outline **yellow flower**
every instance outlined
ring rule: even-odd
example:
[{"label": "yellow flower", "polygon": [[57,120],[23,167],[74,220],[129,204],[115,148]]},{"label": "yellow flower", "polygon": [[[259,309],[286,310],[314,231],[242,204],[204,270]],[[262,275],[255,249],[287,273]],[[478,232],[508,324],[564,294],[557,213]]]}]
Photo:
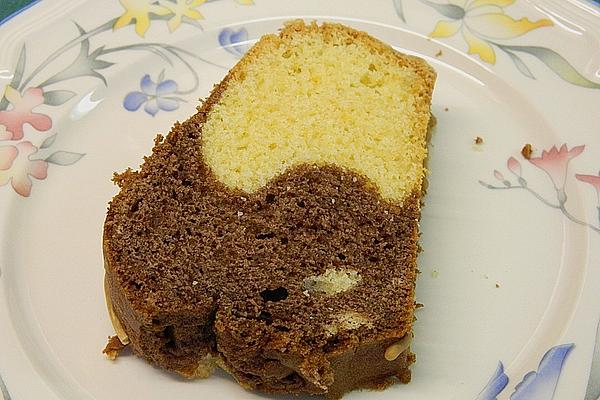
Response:
[{"label": "yellow flower", "polygon": [[194,20],[202,19],[203,15],[195,9],[206,1],[204,0],[176,0],[176,2],[161,0],[159,4],[168,9],[174,16],[166,23],[171,33],[178,28],[181,24],[184,16]]},{"label": "yellow flower", "polygon": [[254,4],[253,0],[236,0],[239,4],[246,5],[252,5]]},{"label": "yellow flower", "polygon": [[121,28],[130,24],[132,20],[135,20],[135,30],[138,35],[143,37],[150,26],[150,20],[149,15],[150,13],[162,16],[169,14],[171,12],[166,8],[157,4],[155,0],[120,0],[120,2],[125,9],[125,13],[120,16],[113,26],[114,30]]},{"label": "yellow flower", "polygon": [[438,38],[444,38],[452,36],[460,31],[469,47],[468,53],[478,55],[482,61],[494,64],[496,60],[496,55],[488,39],[498,39],[502,40],[514,38],[541,27],[554,25],[549,19],[542,19],[533,22],[526,18],[516,20],[505,13],[503,8],[512,4],[516,0],[449,0],[449,4],[439,6],[443,13],[453,19],[448,21],[439,21],[430,36]]}]

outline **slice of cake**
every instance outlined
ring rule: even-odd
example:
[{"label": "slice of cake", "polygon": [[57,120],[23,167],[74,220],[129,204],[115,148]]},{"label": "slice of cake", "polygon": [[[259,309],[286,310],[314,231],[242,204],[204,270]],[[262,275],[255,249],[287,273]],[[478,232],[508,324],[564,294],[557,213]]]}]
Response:
[{"label": "slice of cake", "polygon": [[[411,351],[420,209],[424,188],[427,136],[435,72],[421,59],[399,53],[369,35],[338,24],[309,25],[297,20],[286,25],[278,36],[266,35],[240,61],[187,121],[176,124],[166,138],[158,136],[153,150],[136,173],[130,170],[114,177],[121,190],[111,202],[104,228],[106,292],[111,314],[120,340],[153,364],[188,377],[208,377],[216,365],[227,371],[244,387],[268,392],[322,394],[334,399],[355,388],[383,388],[396,378],[405,383],[410,380],[410,365],[416,360]],[[121,347],[113,340],[107,351],[113,356]]]}]

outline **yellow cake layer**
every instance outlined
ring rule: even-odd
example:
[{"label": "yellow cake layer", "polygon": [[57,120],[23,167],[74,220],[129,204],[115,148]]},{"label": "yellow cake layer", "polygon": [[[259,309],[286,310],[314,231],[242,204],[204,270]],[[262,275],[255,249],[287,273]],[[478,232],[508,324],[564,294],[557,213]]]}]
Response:
[{"label": "yellow cake layer", "polygon": [[219,102],[212,108],[202,129],[203,152],[206,162],[219,180],[229,187],[252,193],[289,167],[302,163],[333,164],[356,171],[368,177],[377,187],[385,199],[400,201],[412,191],[420,188],[425,171],[423,163],[427,153],[426,138],[431,90],[434,74],[422,60],[402,55],[367,35],[336,24],[311,25],[295,22],[286,26],[281,37],[265,36],[234,69]]}]

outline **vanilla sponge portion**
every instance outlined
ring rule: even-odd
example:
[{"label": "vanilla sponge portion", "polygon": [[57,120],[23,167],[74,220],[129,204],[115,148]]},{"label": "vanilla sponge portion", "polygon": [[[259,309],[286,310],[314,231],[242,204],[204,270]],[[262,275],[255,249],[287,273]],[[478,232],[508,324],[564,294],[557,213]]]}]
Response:
[{"label": "vanilla sponge portion", "polygon": [[414,190],[420,190],[425,170],[423,164],[427,154],[426,141],[431,95],[435,73],[423,60],[394,52],[392,48],[365,34],[337,24],[305,25],[301,22],[292,22],[283,29],[281,36],[268,35],[262,38],[230,73],[231,77],[217,104],[212,107],[202,128],[203,157],[217,178],[228,187],[252,193],[292,166],[303,163],[332,164],[359,172],[371,179],[384,199],[400,202]]}]

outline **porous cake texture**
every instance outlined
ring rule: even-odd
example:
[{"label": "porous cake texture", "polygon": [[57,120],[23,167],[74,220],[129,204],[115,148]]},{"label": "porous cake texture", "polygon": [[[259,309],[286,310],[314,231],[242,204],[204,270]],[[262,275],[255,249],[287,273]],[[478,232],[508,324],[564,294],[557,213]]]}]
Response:
[{"label": "porous cake texture", "polygon": [[[278,35],[265,35],[229,73],[187,122],[177,123],[166,137],[159,135],[152,152],[137,171],[128,170],[114,178],[120,189],[110,205],[104,228],[105,277],[107,301],[120,340],[151,363],[189,377],[207,377],[217,365],[231,374],[244,387],[268,392],[322,394],[334,399],[355,388],[383,388],[396,378],[405,383],[410,380],[412,326],[414,315],[418,224],[424,186],[427,137],[435,73],[422,59],[401,54],[366,34],[338,24],[308,25],[296,20],[287,24]],[[111,355],[120,347],[112,341]]]}]

